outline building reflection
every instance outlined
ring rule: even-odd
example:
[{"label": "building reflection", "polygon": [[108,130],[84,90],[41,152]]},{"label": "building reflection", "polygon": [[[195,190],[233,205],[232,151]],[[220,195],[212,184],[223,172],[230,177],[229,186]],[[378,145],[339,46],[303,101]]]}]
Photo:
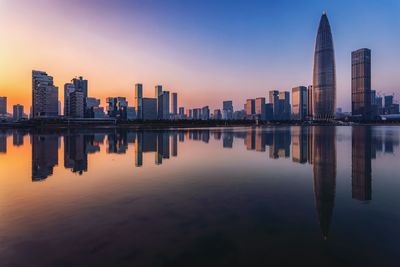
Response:
[{"label": "building reflection", "polygon": [[313,180],[314,186],[315,202],[320,228],[324,239],[328,238],[333,213],[335,197],[336,177],[336,131],[335,127],[325,126],[310,127],[313,143],[312,161],[313,163]]},{"label": "building reflection", "polygon": [[32,158],[32,181],[40,181],[45,179],[53,174],[53,169],[58,163],[58,155],[59,139],[58,135],[54,134],[31,134]]},{"label": "building reflection", "polygon": [[16,130],[14,131],[13,132],[13,146],[22,146],[24,143],[24,132]]},{"label": "building reflection", "polygon": [[302,164],[307,163],[308,159],[308,133],[309,129],[312,129],[309,127],[301,127],[297,126],[299,127],[292,127],[292,160],[295,162],[300,163]]},{"label": "building reflection", "polygon": [[371,127],[367,126],[354,126],[352,130],[352,198],[363,201],[371,200],[372,190],[371,186],[372,176],[371,163],[373,151],[372,147],[372,132]]},{"label": "building reflection", "polygon": [[274,159],[285,158],[289,158],[290,156],[291,134],[290,127],[285,127],[281,128],[273,128],[273,135],[272,133],[269,149],[269,157]]},{"label": "building reflection", "polygon": [[[64,167],[80,174],[87,171],[88,169],[87,147],[87,143],[85,141],[85,134],[80,134],[68,133],[64,137]],[[90,136],[86,136],[87,138]]]},{"label": "building reflection", "polygon": [[5,153],[3,154],[7,153],[7,132],[5,131],[0,131],[0,153]]}]

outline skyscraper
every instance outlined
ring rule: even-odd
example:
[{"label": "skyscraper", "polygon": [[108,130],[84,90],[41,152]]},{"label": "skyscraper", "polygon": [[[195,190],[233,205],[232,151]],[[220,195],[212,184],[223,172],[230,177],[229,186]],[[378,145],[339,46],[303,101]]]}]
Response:
[{"label": "skyscraper", "polygon": [[2,115],[7,114],[7,97],[0,97],[0,114]]},{"label": "skyscraper", "polygon": [[232,119],[233,111],[233,102],[230,100],[226,101],[223,101],[223,105],[222,118],[225,120],[230,120]]},{"label": "skyscraper", "polygon": [[178,98],[177,93],[172,93],[172,113],[173,115],[177,115],[178,113]]},{"label": "skyscraper", "polygon": [[169,115],[170,95],[169,91],[163,91],[158,97],[158,119],[164,120],[168,120],[169,119]]},{"label": "skyscraper", "polygon": [[54,117],[58,116],[58,87],[54,86],[53,77],[48,76],[46,72],[33,70],[32,73],[32,118],[49,117]]},{"label": "skyscraper", "polygon": [[83,78],[81,75],[79,78],[75,78],[71,80],[72,84],[73,84],[76,90],[83,92],[83,96],[85,100],[88,96],[88,80],[83,79]]},{"label": "skyscraper", "polygon": [[259,118],[261,120],[266,120],[265,100],[265,97],[260,97],[255,99],[255,113]]},{"label": "skyscraper", "polygon": [[363,119],[371,119],[371,49],[364,48],[352,52],[352,114],[353,116],[357,115],[362,116]]},{"label": "skyscraper", "polygon": [[246,104],[246,115],[249,116],[254,115],[255,113],[255,99],[247,99]]},{"label": "skyscraper", "polygon": [[160,96],[162,92],[162,85],[156,85],[155,88],[155,97],[157,100],[159,95]]},{"label": "skyscraper", "polygon": [[292,119],[295,120],[303,120],[306,118],[308,110],[307,106],[308,100],[307,88],[303,86],[299,86],[292,89]]},{"label": "skyscraper", "polygon": [[334,118],[336,102],[336,84],[335,61],[333,42],[331,28],[325,11],[321,17],[321,18],[316,39],[314,59],[313,80],[313,117],[317,120],[328,120]]},{"label": "skyscraper", "polygon": [[279,91],[275,90],[271,91],[269,91],[269,102],[272,106],[273,110],[273,119],[279,119],[278,112],[279,114]]},{"label": "skyscraper", "polygon": [[24,113],[24,109],[23,105],[17,104],[13,106],[13,120],[17,121],[23,118]]},{"label": "skyscraper", "polygon": [[137,119],[139,120],[143,119],[143,113],[142,108],[143,102],[142,104],[143,98],[143,88],[142,84],[136,84],[135,87],[135,106],[137,114]]}]

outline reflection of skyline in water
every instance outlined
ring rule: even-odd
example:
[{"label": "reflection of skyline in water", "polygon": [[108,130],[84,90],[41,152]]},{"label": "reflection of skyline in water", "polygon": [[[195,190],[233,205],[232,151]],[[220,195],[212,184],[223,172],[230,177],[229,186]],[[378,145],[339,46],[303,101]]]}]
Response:
[{"label": "reflection of skyline in water", "polygon": [[[128,130],[124,129],[88,130],[81,130],[77,129],[57,132],[45,131],[37,131],[33,132],[16,130],[0,132],[0,153],[7,156],[7,139],[12,137],[12,143],[15,147],[30,145],[32,153],[32,181],[43,181],[53,174],[54,167],[58,165],[58,151],[63,143],[63,167],[81,175],[91,171],[87,155],[97,153],[103,150],[108,154],[125,154],[132,149],[135,155],[132,159],[132,166],[140,167],[146,164],[162,165],[165,161],[179,160],[179,146],[188,141],[194,141],[207,145],[211,141],[219,143],[219,147],[223,149],[242,148],[249,153],[263,153],[267,156],[265,160],[290,160],[295,164],[304,164],[308,163],[312,171],[315,207],[323,238],[328,238],[335,203],[336,169],[336,144],[337,136],[335,127],[315,127],[238,128],[163,130]],[[367,126],[353,126],[352,130],[351,147],[351,198],[362,201],[368,201],[372,199],[372,172],[371,161],[381,154],[394,154],[399,146],[399,133],[390,128],[375,128]],[[148,161],[149,157],[144,157],[148,152],[153,154],[154,162],[144,162],[144,158]],[[30,133],[30,144],[24,144],[24,137]]]}]

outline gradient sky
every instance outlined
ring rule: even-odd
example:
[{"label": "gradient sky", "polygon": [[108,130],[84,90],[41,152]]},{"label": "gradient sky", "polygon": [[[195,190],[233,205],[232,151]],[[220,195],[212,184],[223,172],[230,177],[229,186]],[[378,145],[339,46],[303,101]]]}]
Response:
[{"label": "gradient sky", "polygon": [[373,88],[387,94],[400,93],[400,70],[398,66],[400,59],[400,0],[272,0],[268,1],[230,0],[112,0],[87,0],[0,0],[0,95],[8,96],[8,111],[16,103],[24,103],[27,112],[31,101],[31,69],[44,70],[54,77],[62,101],[63,85],[74,77],[81,75],[89,80],[89,95],[100,98],[104,106],[106,96],[127,96],[130,105],[133,105],[134,83],[144,83],[144,96],[153,97],[155,84],[162,84],[167,91],[178,92],[179,104],[188,108],[209,105],[211,109],[220,108],[223,100],[233,99],[235,108],[242,108],[246,98],[265,96],[271,89],[288,90],[295,86],[312,84],[313,53],[317,28],[322,11],[326,10],[332,27],[336,55],[337,77],[337,105],[349,111],[351,104],[351,51],[365,47],[372,49],[372,82]]}]

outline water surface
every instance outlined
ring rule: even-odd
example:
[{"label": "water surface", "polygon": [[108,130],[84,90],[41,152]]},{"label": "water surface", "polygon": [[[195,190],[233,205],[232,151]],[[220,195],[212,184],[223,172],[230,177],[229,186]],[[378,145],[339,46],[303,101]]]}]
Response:
[{"label": "water surface", "polygon": [[120,129],[0,131],[0,266],[270,266],[276,265],[361,266],[398,266],[400,230],[400,195],[399,154],[400,126],[373,127],[369,126],[339,127],[320,126],[316,127],[220,128],[137,131]]}]

